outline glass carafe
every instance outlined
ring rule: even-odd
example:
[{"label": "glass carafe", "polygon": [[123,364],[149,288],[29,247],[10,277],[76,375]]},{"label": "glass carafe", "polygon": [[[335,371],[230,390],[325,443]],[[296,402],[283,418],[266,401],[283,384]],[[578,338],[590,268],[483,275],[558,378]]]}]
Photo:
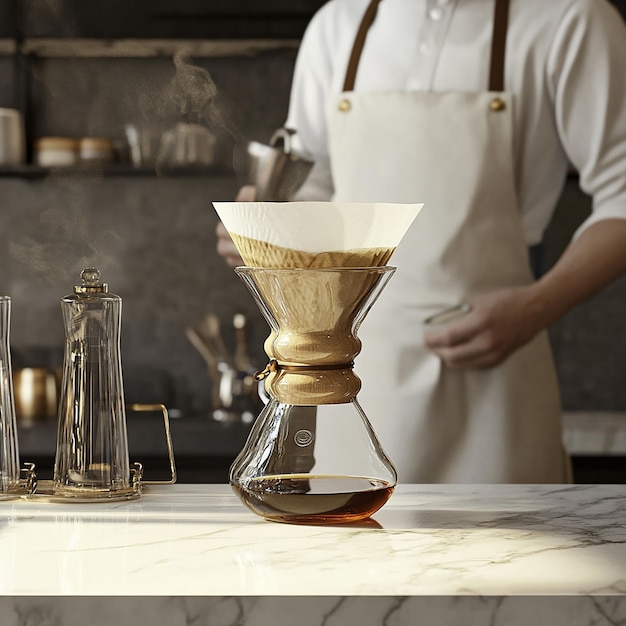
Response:
[{"label": "glass carafe", "polygon": [[20,489],[20,478],[19,459],[12,376],[9,341],[10,327],[11,298],[7,296],[0,296],[0,499],[12,498]]},{"label": "glass carafe", "polygon": [[74,293],[63,297],[61,302],[66,338],[53,485],[54,496],[79,499],[108,499],[116,497],[126,498],[139,495],[139,478],[135,470],[130,474],[120,353],[120,335],[122,299],[117,295],[108,292],[108,286],[101,282],[99,270],[88,268],[81,273],[82,284],[74,287]]},{"label": "glass carafe", "polygon": [[271,399],[259,416],[243,449],[230,469],[230,483],[244,504],[257,514],[274,521],[297,523],[346,523],[368,518],[388,500],[396,484],[396,471],[383,450],[356,397],[362,383],[353,370],[354,359],[360,351],[361,343],[356,334],[361,323],[396,268],[382,267],[315,269],[272,269],[241,267],[235,270],[246,284],[271,328],[271,333],[265,343],[265,350],[270,360],[265,370],[258,375]]}]

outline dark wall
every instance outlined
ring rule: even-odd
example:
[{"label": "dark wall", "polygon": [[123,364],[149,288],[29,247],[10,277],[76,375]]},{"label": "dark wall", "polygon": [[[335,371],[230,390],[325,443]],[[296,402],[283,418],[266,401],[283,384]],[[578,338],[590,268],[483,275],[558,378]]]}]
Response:
[{"label": "dark wall", "polygon": [[4,7],[0,11],[0,16],[5,18],[4,24],[11,23],[17,24],[22,35],[26,37],[135,38],[299,38],[314,11],[323,4],[322,0],[217,0],[105,0],[3,0]]},{"label": "dark wall", "polygon": [[[0,4],[0,37],[8,37],[17,32],[26,37],[138,38],[148,37],[165,38],[300,38],[312,14],[324,4],[324,0],[105,0],[4,0]],[[626,17],[626,0],[610,0],[622,14]]]}]

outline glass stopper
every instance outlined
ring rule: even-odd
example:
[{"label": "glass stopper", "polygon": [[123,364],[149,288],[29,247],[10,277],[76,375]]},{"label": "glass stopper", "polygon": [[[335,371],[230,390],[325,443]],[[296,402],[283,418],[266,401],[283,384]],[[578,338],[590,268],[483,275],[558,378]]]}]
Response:
[{"label": "glass stopper", "polygon": [[95,268],[86,268],[81,273],[81,285],[74,285],[74,293],[108,293],[108,285],[101,282],[101,272]]},{"label": "glass stopper", "polygon": [[81,273],[81,279],[83,286],[92,287],[99,286],[100,284],[101,273],[98,269],[94,268],[85,268]]}]

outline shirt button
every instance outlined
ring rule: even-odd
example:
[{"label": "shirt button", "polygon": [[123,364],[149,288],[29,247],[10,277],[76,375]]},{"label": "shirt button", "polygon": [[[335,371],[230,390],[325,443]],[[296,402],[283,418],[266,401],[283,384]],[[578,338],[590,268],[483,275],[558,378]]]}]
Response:
[{"label": "shirt button", "polygon": [[430,9],[429,14],[430,19],[434,21],[439,21],[442,17],[443,13],[441,9],[437,7],[433,7],[435,8]]},{"label": "shirt button", "polygon": [[429,54],[431,50],[431,46],[427,43],[421,43],[419,46],[419,50],[421,54],[427,55]]},{"label": "shirt button", "polygon": [[344,98],[339,102],[338,107],[339,111],[343,112],[347,112],[351,110],[351,104],[350,100]]}]

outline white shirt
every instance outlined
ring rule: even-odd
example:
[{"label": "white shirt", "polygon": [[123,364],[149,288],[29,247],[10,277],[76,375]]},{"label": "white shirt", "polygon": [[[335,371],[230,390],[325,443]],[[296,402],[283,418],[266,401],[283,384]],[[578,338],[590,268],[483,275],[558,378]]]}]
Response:
[{"label": "white shirt", "polygon": [[[505,72],[505,90],[514,93],[514,142],[516,182],[525,238],[529,245],[540,241],[559,197],[570,162],[579,171],[581,189],[593,197],[593,212],[576,233],[605,218],[626,218],[626,28],[620,14],[605,0],[511,0]],[[367,37],[356,77],[355,91],[487,91],[494,0],[383,0]],[[329,144],[328,134],[331,94],[341,93],[349,57],[356,33],[369,0],[330,0],[313,18],[303,38],[295,68],[287,126],[297,130],[300,148],[312,154],[319,164],[318,179],[301,190],[298,197],[320,196],[319,177],[330,198],[332,187],[328,168]]]}]

